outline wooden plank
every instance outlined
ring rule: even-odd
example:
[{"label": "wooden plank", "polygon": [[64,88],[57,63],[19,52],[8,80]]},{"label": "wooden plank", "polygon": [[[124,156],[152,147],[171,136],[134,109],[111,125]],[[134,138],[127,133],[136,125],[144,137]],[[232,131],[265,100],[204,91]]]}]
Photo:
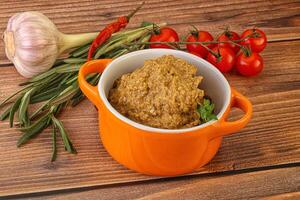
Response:
[{"label": "wooden plank", "polygon": [[[205,181],[196,181],[186,185],[145,196],[139,200],[143,200],[148,199],[148,200],[161,199],[166,199],[164,200],[172,199],[175,197],[179,199],[188,199],[192,200],[201,198],[202,199],[242,199],[259,198],[269,194],[267,193],[276,194],[281,193],[290,192],[299,191],[300,187],[300,168],[295,168],[291,170],[284,171],[284,169],[278,170],[266,171],[223,177],[225,178],[217,178],[211,180]],[[277,171],[278,173],[273,173]]]},{"label": "wooden plank", "polygon": [[290,193],[286,193],[277,195],[270,196],[262,199],[265,200],[296,200],[300,199],[300,192],[294,192]]},{"label": "wooden plank", "polygon": [[[131,22],[129,27],[137,27],[143,20],[157,22],[165,21],[182,35],[187,34],[190,28],[190,25],[194,25],[203,30],[207,30],[216,35],[221,32],[221,28],[230,25],[231,28],[239,32],[246,28],[257,27],[262,28],[267,34],[269,40],[284,40],[300,38],[300,17],[299,12],[300,6],[300,2],[296,0],[279,0],[267,1],[263,0],[253,1],[245,1],[241,0],[229,1],[217,1],[211,0],[207,1],[199,0],[187,0],[183,1],[179,0],[148,0],[143,9],[139,11]],[[126,15],[137,6],[136,0],[123,0],[116,3],[112,1],[68,0],[59,0],[54,1],[42,0],[28,1],[16,0],[14,1],[4,1],[0,3],[0,32],[4,32],[8,20],[14,13],[33,10],[41,11],[54,21],[60,30],[67,33],[76,33],[97,31],[101,30],[104,26],[121,15]],[[0,43],[0,64],[7,64],[10,62],[6,59],[2,40]]]},{"label": "wooden plank", "polygon": [[[263,54],[265,61],[265,69],[260,76],[253,78],[246,78],[235,75],[228,76],[230,83],[243,93],[249,96],[254,105],[254,113],[253,118],[249,125],[240,132],[225,138],[222,147],[213,161],[206,166],[198,170],[195,174],[217,172],[291,163],[300,162],[300,134],[299,129],[300,115],[300,79],[299,68],[300,60],[297,56],[300,41],[289,42],[271,43]],[[152,179],[159,178],[146,176],[130,171],[117,163],[108,155],[99,141],[96,109],[87,101],[83,101],[81,105],[64,113],[61,117],[79,153],[75,156],[64,152],[59,141],[58,160],[52,164],[49,160],[51,153],[51,146],[50,131],[46,131],[31,142],[20,149],[16,148],[16,140],[21,136],[17,130],[9,129],[7,121],[0,123],[0,195],[7,195],[74,188],[82,187]],[[17,89],[17,83],[22,81],[12,67],[2,67],[0,71],[0,90],[1,98]],[[239,113],[237,111],[232,113],[236,118]]]},{"label": "wooden plank", "polygon": [[93,199],[109,200],[110,199],[118,200],[125,199],[148,199],[162,199],[166,200],[171,199],[187,199],[191,200],[196,199],[208,200],[213,199],[255,199],[262,198],[266,200],[293,199],[299,199],[300,195],[300,167],[292,167],[290,168],[275,169],[231,175],[206,176],[208,175],[201,176],[201,175],[191,178],[186,177],[182,178],[176,178],[168,180],[151,181],[126,185],[119,185],[109,186],[105,188],[100,187],[89,189],[55,192],[48,194],[39,194],[24,196],[22,196],[22,199],[30,199],[37,200],[41,199],[46,200],[58,200],[62,199],[66,200]]}]

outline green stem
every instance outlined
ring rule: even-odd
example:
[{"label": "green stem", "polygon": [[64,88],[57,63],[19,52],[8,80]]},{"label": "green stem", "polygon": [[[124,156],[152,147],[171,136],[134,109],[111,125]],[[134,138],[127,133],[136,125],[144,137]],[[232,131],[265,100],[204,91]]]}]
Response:
[{"label": "green stem", "polygon": [[239,39],[241,40],[233,40],[231,41],[237,42],[241,42],[249,38],[256,38],[257,36],[257,32],[254,32],[249,35],[245,36],[246,37]]},{"label": "green stem", "polygon": [[137,42],[133,44],[139,45],[146,44],[144,45],[157,44],[175,45],[186,44],[196,44],[205,45],[212,44],[229,43],[234,44],[240,47],[242,47],[243,46],[237,43],[244,41],[246,39],[256,35],[257,34],[253,33],[239,40],[235,40],[221,41],[214,41],[198,42],[187,42],[183,41],[175,42]]},{"label": "green stem", "polygon": [[252,52],[250,48],[243,46],[242,45],[241,49],[245,56],[247,57],[251,56]]},{"label": "green stem", "polygon": [[60,44],[60,49],[59,53],[61,53],[65,51],[66,50],[77,47],[87,44],[91,42],[97,37],[98,33],[99,32],[96,32],[92,33],[74,34],[65,34],[61,33],[61,40],[59,46]]},{"label": "green stem", "polygon": [[199,31],[195,25],[191,25],[194,30],[191,30],[190,32],[194,37],[198,38],[198,33]]},{"label": "green stem", "polygon": [[218,59],[220,58],[220,54],[218,50],[218,53],[217,53],[213,51],[205,45],[202,45],[202,47],[204,47],[207,51],[213,55]]},{"label": "green stem", "polygon": [[132,44],[137,45],[141,45],[146,44],[144,45],[157,44],[164,44],[168,45],[167,44],[173,45],[190,44],[195,44],[206,45],[211,44],[228,43],[232,43],[237,44],[233,41],[215,41],[199,42],[188,42],[180,41],[178,42],[137,42]]},{"label": "green stem", "polygon": [[[235,45],[241,48],[244,46],[230,40],[227,42]],[[224,40],[224,42],[225,42],[225,41]]]}]

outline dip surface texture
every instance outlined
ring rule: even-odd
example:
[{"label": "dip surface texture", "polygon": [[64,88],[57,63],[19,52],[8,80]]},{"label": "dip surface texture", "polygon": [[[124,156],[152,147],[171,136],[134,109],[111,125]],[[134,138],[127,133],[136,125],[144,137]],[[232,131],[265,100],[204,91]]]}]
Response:
[{"label": "dip surface texture", "polygon": [[203,101],[204,91],[198,88],[203,77],[196,75],[197,68],[184,60],[175,57],[170,55],[166,55],[155,59],[145,61],[143,66],[137,69],[131,73],[125,74],[115,81],[113,88],[110,90],[108,99],[115,109],[123,115],[130,119],[142,124],[157,128],[174,129],[192,127],[200,124],[199,116],[196,110],[198,104]]}]

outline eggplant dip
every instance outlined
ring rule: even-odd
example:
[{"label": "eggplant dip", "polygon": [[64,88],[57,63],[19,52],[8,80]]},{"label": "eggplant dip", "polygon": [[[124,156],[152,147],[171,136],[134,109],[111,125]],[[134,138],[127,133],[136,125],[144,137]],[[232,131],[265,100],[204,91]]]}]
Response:
[{"label": "eggplant dip", "polygon": [[145,61],[143,66],[130,73],[123,75],[114,82],[113,88],[109,91],[109,95],[108,99],[114,108],[123,115],[136,122],[153,127],[168,129],[176,129],[192,127],[215,118],[213,112],[214,106],[209,99],[204,99],[204,91],[198,87],[204,77],[196,75],[197,68],[184,60],[175,57],[171,55],[165,55],[158,58]]}]

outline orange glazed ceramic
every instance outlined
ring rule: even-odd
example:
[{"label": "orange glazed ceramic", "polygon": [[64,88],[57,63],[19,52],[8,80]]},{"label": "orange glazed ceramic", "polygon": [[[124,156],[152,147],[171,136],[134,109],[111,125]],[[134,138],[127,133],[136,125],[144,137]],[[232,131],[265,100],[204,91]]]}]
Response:
[{"label": "orange glazed ceramic", "polygon": [[[99,123],[100,135],[103,145],[111,156],[118,162],[131,169],[148,175],[167,176],[173,176],[188,173],[206,164],[214,157],[218,150],[222,141],[222,137],[236,132],[243,128],[250,120],[252,113],[252,106],[249,100],[230,86],[225,78],[216,68],[206,61],[194,55],[181,51],[166,49],[148,49],[130,53],[113,60],[108,59],[96,60],[85,63],[81,68],[79,72],[79,84],[82,91],[97,107],[99,111]],[[200,86],[212,99],[215,104],[215,109],[218,119],[201,125],[190,128],[172,130],[155,128],[143,125],[133,121],[125,117],[116,111],[110,104],[107,99],[107,95],[115,80],[123,74],[131,72],[137,68],[142,66],[145,60],[159,57],[167,54],[181,58],[196,66],[199,72],[204,78]],[[244,111],[244,115],[241,119],[231,122],[225,121],[232,107],[237,107]],[[102,73],[98,86],[93,86],[86,82],[85,77],[92,73]]]}]

